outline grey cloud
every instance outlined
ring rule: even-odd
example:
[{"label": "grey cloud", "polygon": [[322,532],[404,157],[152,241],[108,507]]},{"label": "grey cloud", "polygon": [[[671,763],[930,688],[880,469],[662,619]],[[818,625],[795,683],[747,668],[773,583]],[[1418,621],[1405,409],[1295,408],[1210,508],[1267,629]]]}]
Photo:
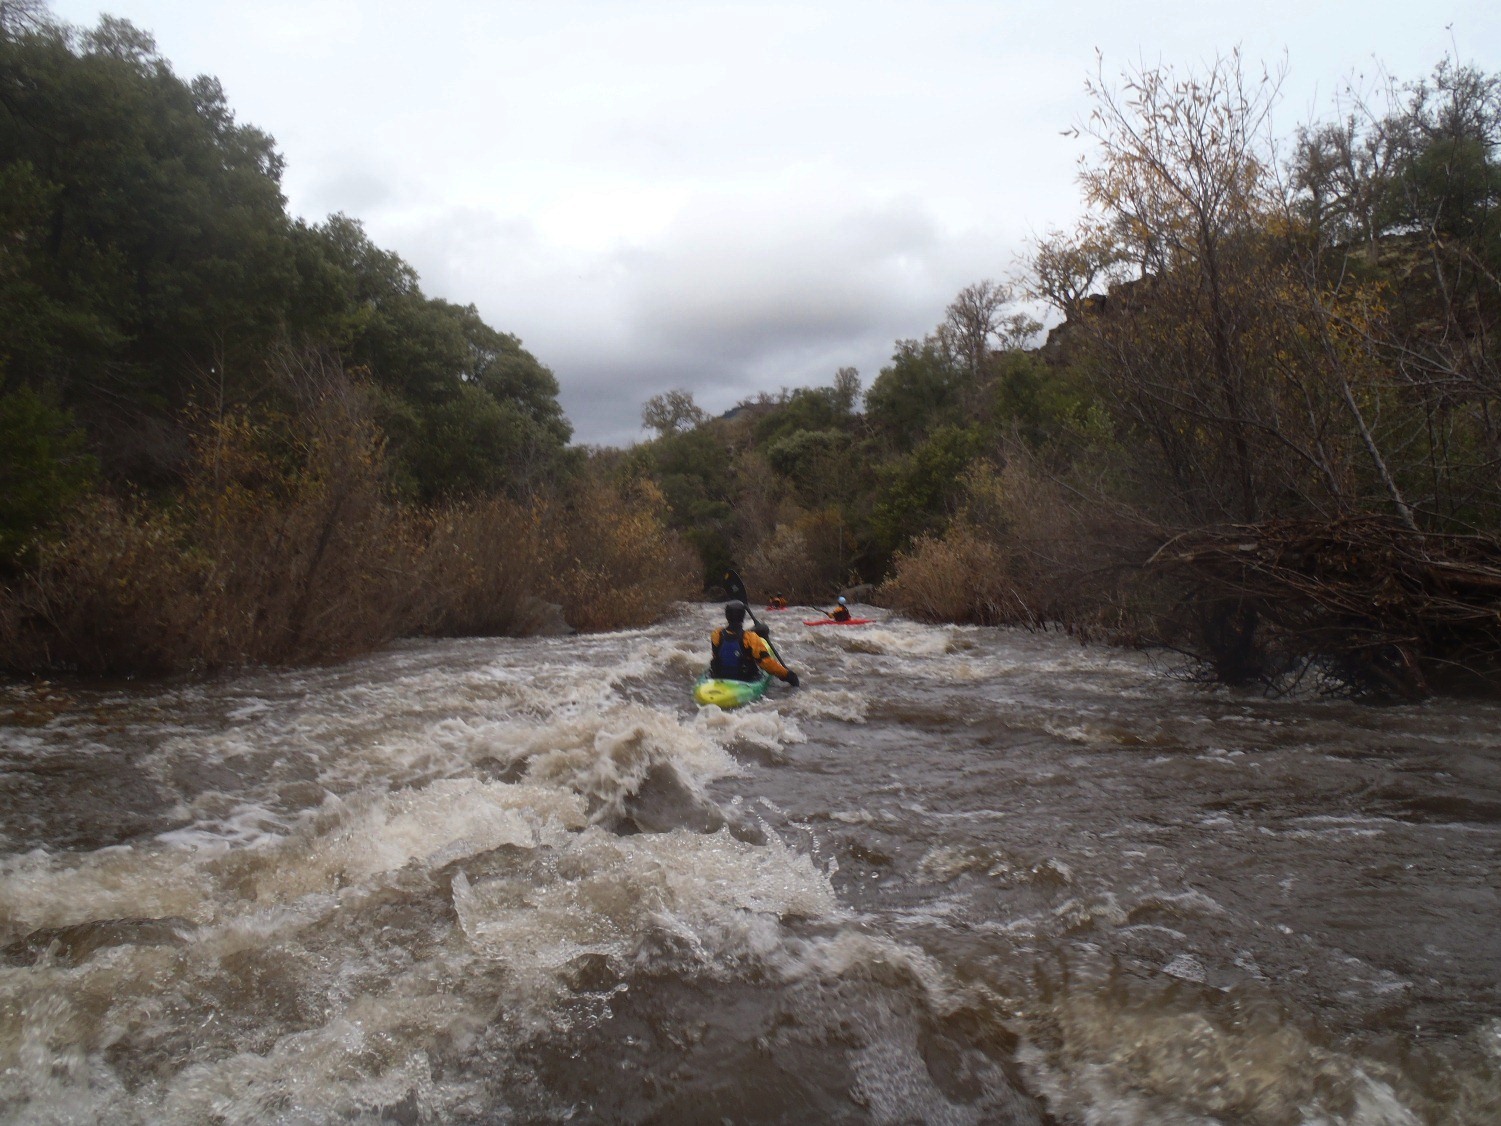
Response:
[{"label": "grey cloud", "polygon": [[780,214],[733,206],[692,216],[667,232],[661,245],[631,262],[636,279],[631,309],[633,326],[646,343],[688,350],[758,350],[769,343],[781,347],[856,336],[892,319],[915,301],[926,303],[944,286],[932,269],[942,238],[931,219],[913,204],[899,204],[842,213],[826,203],[802,209],[791,199]]},{"label": "grey cloud", "polygon": [[396,194],[389,177],[373,169],[357,167],[336,169],[307,187],[303,194],[311,213],[318,216],[340,212],[356,217],[367,214],[393,201]]},{"label": "grey cloud", "polygon": [[894,340],[930,331],[959,287],[1002,271],[1011,251],[970,233],[945,231],[919,204],[907,200],[842,208],[828,193],[818,197],[702,200],[648,245],[593,254],[552,244],[528,221],[505,218],[480,208],[451,208],[438,213],[378,215],[369,228],[376,243],[393,248],[417,268],[428,293],[477,306],[488,322],[515,335],[560,378],[561,401],[581,443],[627,444],[640,438],[639,411],[645,399],[668,388],[686,387],[704,409],[717,413],[748,397],[789,387],[829,384],[839,366],[858,366],[868,385],[891,355]]}]

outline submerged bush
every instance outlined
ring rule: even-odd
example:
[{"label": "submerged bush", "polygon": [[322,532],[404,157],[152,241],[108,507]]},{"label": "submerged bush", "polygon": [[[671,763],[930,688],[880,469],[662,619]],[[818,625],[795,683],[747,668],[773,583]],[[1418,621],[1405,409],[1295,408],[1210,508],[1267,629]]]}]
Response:
[{"label": "submerged bush", "polygon": [[81,506],[52,539],[38,547],[33,565],[4,591],[0,601],[0,652],[7,667],[24,672],[65,669],[96,673],[163,672],[181,667],[183,655],[201,648],[200,617],[204,567],[187,549],[181,522],[136,500],[99,497]]},{"label": "submerged bush", "polygon": [[498,497],[456,504],[429,517],[420,583],[425,599],[421,630],[435,636],[500,636],[526,632],[536,613],[536,593],[543,568],[540,511]]},{"label": "submerged bush", "polygon": [[895,609],[918,620],[995,624],[1020,621],[1031,624],[1023,604],[1006,581],[1001,550],[978,536],[972,528],[957,525],[941,537],[923,536],[895,560],[893,578],[882,587],[884,597]]},{"label": "submerged bush", "polygon": [[295,662],[333,658],[379,645],[408,629],[418,608],[417,561],[421,548],[409,523],[385,495],[384,442],[372,424],[351,415],[348,405],[330,397],[292,424],[256,423],[240,415],[216,422],[202,441],[183,507],[195,552],[206,557],[208,584],[203,593],[203,660],[213,665],[250,661]]},{"label": "submerged bush", "polygon": [[554,562],[543,585],[545,594],[563,605],[568,622],[578,629],[597,630],[643,625],[657,619],[673,601],[686,597],[695,589],[698,560],[684,541],[666,527],[666,503],[656,484],[644,479],[617,482],[596,477],[585,481],[566,502],[553,507],[545,514],[544,557]]}]

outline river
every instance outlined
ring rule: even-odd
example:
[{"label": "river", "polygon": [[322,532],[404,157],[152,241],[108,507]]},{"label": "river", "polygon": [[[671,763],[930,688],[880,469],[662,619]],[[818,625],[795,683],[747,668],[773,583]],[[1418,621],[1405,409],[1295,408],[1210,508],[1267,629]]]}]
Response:
[{"label": "river", "polygon": [[33,1123],[1290,1123],[1379,1125],[1501,1122],[1501,706],[1452,700],[1384,710],[1304,693],[1283,699],[1193,686],[1152,655],[1082,646],[1057,636],[880,619],[870,626],[806,628],[790,613],[775,615],[775,640],[804,682],[735,713],[694,707],[688,696],[719,608],[685,604],[671,621],[647,630],[557,639],[418,641],[336,667],[148,685],[11,684],[0,688],[0,1120]]}]

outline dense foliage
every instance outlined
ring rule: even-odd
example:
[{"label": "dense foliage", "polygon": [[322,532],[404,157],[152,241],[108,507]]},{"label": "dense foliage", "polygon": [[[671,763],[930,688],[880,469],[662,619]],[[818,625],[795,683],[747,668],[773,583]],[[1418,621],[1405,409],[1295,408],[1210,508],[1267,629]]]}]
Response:
[{"label": "dense foliage", "polygon": [[945,531],[966,503],[965,475],[971,468],[990,463],[1013,444],[1053,450],[1087,430],[1092,420],[1079,374],[1052,366],[1025,345],[1035,341],[1042,326],[1022,310],[1012,288],[988,280],[965,288],[946,311],[945,321],[924,339],[897,341],[891,362],[865,391],[855,368],[839,369],[830,385],[760,395],[718,418],[708,418],[682,389],[649,400],[642,419],[658,436],[627,454],[626,465],[659,481],[676,526],[699,551],[706,586],[733,562],[757,591],[814,603],[887,574],[895,557],[918,539]]},{"label": "dense foliage", "polygon": [[511,336],[488,327],[475,310],[425,296],[410,265],[372,244],[357,221],[339,214],[318,225],[289,218],[280,188],[282,161],[269,135],[237,122],[216,79],[177,77],[146,33],[109,16],[87,33],[44,22],[0,35],[0,217],[7,235],[0,264],[0,362],[6,392],[26,387],[77,418],[106,472],[156,486],[180,471],[189,443],[180,412],[191,403],[214,409],[263,401],[268,393],[267,366],[288,349],[332,352],[369,382],[403,486],[422,499],[533,484],[554,466],[571,433],[556,401],[557,381]]},{"label": "dense foliage", "polygon": [[[288,216],[280,185],[283,161],[269,135],[237,121],[216,79],[179,79],[147,34],[114,16],[85,31],[53,22],[40,0],[0,4],[0,592],[0,664],[15,669],[173,668],[248,660],[303,660],[353,651],[403,632],[526,629],[539,596],[571,597],[566,575],[547,555],[574,549],[567,533],[583,510],[638,549],[660,525],[657,493],[595,483],[558,403],[556,378],[511,336],[486,324],[475,309],[426,296],[409,264],[373,243],[357,220],[339,214],[315,224]],[[674,589],[672,545],[656,544],[657,574],[621,576],[626,593],[600,608],[580,589],[569,616],[592,625],[648,620]]]}]

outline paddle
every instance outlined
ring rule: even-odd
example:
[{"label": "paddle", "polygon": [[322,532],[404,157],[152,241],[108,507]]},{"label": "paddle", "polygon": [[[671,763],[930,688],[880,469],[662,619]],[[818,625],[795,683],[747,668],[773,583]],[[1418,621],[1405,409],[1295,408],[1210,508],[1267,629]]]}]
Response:
[{"label": "paddle", "polygon": [[726,571],[723,580],[724,586],[731,600],[738,600],[745,605],[754,629],[765,639],[769,642],[770,638],[769,633],[758,619],[754,613],[749,595],[744,583],[736,571],[731,569]]},{"label": "paddle", "polygon": [[753,628],[767,643],[773,654],[780,662],[781,658],[772,641],[769,629],[755,616],[749,595],[744,583],[736,571],[729,569],[724,574],[723,583],[730,600],[737,600],[745,605]]}]

